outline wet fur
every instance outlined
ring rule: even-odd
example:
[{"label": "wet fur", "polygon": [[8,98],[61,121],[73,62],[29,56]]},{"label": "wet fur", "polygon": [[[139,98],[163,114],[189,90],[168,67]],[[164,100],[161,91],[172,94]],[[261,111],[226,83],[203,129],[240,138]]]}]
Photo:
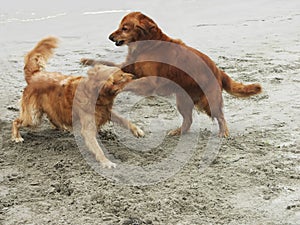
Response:
[{"label": "wet fur", "polygon": [[[176,135],[186,133],[189,129],[192,123],[192,111],[194,107],[204,112],[209,116],[217,119],[219,126],[219,136],[228,137],[229,133],[222,109],[223,105],[222,92],[223,89],[233,96],[240,97],[247,97],[261,93],[262,89],[260,84],[250,84],[246,85],[235,81],[228,76],[225,72],[218,68],[214,62],[206,55],[195,49],[186,45],[180,40],[171,38],[166,35],[162,31],[152,19],[139,12],[134,12],[125,16],[122,20],[117,30],[111,34],[109,38],[118,46],[123,45],[128,45],[128,54],[125,62],[120,67],[123,71],[134,74],[138,79],[130,83],[125,89],[143,95],[154,93],[165,95],[174,93],[176,95],[177,107],[183,118],[183,122],[181,127],[170,132],[171,135]],[[154,61],[144,61],[150,57],[156,59],[171,58],[176,64],[187,64],[196,76],[193,77],[178,68],[168,64]],[[111,62],[97,61],[90,59],[82,59],[83,64],[91,65],[101,63],[113,65]],[[179,50],[172,48],[162,51],[162,46],[166,43],[171,43],[180,46]],[[139,41],[144,41],[147,40],[162,41],[161,43],[147,44],[143,43],[139,44]],[[158,77],[165,78],[173,82],[164,81]],[[199,60],[194,60],[192,55],[196,55]],[[202,88],[197,84],[203,84]],[[180,88],[174,88],[177,84]],[[209,82],[213,80],[217,82]],[[201,61],[202,63],[196,62]]]},{"label": "wet fur", "polygon": [[20,127],[35,127],[39,125],[44,114],[48,117],[49,121],[56,127],[60,129],[71,131],[74,121],[78,123],[81,127],[81,133],[89,150],[93,153],[102,166],[110,168],[115,167],[115,164],[109,161],[105,156],[96,139],[96,134],[102,125],[111,119],[131,130],[135,136],[144,136],[143,131],[127,120],[118,116],[117,114],[111,111],[114,99],[124,86],[132,80],[132,75],[124,72],[117,68],[100,65],[94,67],[88,71],[88,77],[74,76],[69,76],[56,72],[48,72],[44,70],[48,59],[51,57],[54,48],[56,48],[58,40],[53,37],[49,37],[40,41],[33,50],[28,53],[25,57],[25,64],[24,68],[25,78],[27,85],[24,90],[21,102],[20,116],[13,121],[12,132],[12,139],[17,142],[23,141],[19,131]]}]

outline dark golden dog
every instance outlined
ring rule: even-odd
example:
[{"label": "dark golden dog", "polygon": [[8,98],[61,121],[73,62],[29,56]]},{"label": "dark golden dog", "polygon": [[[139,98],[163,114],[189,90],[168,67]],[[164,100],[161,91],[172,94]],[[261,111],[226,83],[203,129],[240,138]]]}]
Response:
[{"label": "dark golden dog", "polygon": [[[109,39],[114,42],[117,46],[128,45],[128,54],[125,62],[119,67],[125,72],[134,74],[138,79],[129,84],[125,89],[140,94],[146,94],[155,93],[165,95],[174,93],[176,95],[177,107],[183,118],[183,122],[181,127],[170,132],[171,135],[176,135],[184,133],[188,131],[192,123],[192,111],[195,106],[202,111],[211,117],[217,119],[219,126],[219,136],[228,137],[229,133],[223,113],[222,109],[223,105],[222,92],[223,89],[233,96],[240,97],[247,97],[258,94],[262,91],[260,84],[252,84],[246,85],[235,81],[228,76],[225,72],[218,68],[212,60],[206,55],[195,49],[184,44],[181,40],[173,39],[164,34],[154,21],[150,18],[139,12],[133,12],[125,16],[121,22],[118,29],[109,36]],[[115,64],[102,61],[95,61],[91,59],[82,59],[82,63],[90,65],[100,63],[111,65]],[[159,77],[165,78],[167,79],[159,79]]]},{"label": "dark golden dog", "polygon": [[56,72],[48,72],[43,70],[48,59],[53,54],[53,48],[57,48],[57,39],[53,37],[49,37],[40,41],[33,50],[26,55],[24,71],[27,84],[24,90],[21,102],[20,116],[13,121],[12,132],[12,139],[17,142],[23,141],[19,131],[20,127],[35,127],[40,124],[43,114],[46,114],[50,122],[58,128],[71,131],[75,120],[81,127],[81,133],[89,150],[95,155],[97,161],[101,163],[103,167],[112,168],[116,165],[108,160],[105,156],[96,139],[96,134],[101,125],[112,119],[116,122],[131,130],[134,135],[138,137],[144,135],[143,131],[130,122],[120,117],[111,111],[114,99],[119,92],[123,89],[126,84],[132,80],[133,75],[122,71],[118,68],[101,65],[96,66],[88,71],[88,77],[74,76],[69,76]]}]

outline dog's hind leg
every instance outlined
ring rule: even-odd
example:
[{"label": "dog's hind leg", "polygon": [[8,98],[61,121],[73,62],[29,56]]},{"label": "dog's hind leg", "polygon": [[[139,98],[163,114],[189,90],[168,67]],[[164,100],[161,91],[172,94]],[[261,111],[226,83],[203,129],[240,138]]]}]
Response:
[{"label": "dog's hind leg", "polygon": [[23,142],[24,140],[21,136],[20,132],[19,130],[22,125],[23,121],[20,119],[18,118],[14,120],[12,124],[12,140],[18,143],[19,142]]},{"label": "dog's hind leg", "polygon": [[225,118],[223,112],[216,117],[219,125],[219,137],[227,137],[229,136],[229,132]]},{"label": "dog's hind leg", "polygon": [[41,121],[41,118],[43,114],[40,110],[34,108],[32,105],[26,106],[22,102],[21,114],[20,112],[20,117],[14,120],[12,124],[12,140],[16,142],[23,142],[24,140],[21,136],[19,129],[22,127],[35,127],[39,125]]},{"label": "dog's hind leg", "polygon": [[210,90],[209,88],[206,93],[208,94],[205,99],[205,101],[202,100],[203,108],[204,110],[207,114],[208,115],[214,119],[215,118],[217,119],[219,127],[219,137],[227,137],[229,136],[229,132],[223,111],[223,101],[221,89],[213,88],[213,85]]}]

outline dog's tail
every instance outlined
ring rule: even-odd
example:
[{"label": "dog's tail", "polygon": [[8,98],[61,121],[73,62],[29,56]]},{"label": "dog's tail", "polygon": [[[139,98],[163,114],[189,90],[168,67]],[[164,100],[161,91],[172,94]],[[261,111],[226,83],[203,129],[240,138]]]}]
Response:
[{"label": "dog's tail", "polygon": [[222,85],[226,92],[237,97],[247,97],[258,94],[262,92],[262,88],[260,84],[256,83],[252,84],[248,84],[248,85],[238,82],[235,81],[227,75],[224,71],[220,70],[222,77]]},{"label": "dog's tail", "polygon": [[26,82],[29,83],[31,78],[34,74],[44,70],[46,64],[48,60],[52,55],[53,53],[53,49],[57,47],[58,43],[58,39],[54,37],[47,37],[38,42],[38,43],[33,50],[32,50],[26,55],[24,60],[25,64],[24,68],[25,78]]}]

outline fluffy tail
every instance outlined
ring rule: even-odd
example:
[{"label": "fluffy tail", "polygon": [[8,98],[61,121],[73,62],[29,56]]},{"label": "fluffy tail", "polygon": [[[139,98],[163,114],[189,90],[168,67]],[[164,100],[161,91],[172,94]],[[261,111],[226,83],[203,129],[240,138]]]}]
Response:
[{"label": "fluffy tail", "polygon": [[43,39],[39,42],[38,43],[33,50],[32,50],[26,55],[24,60],[25,64],[24,68],[25,78],[26,82],[29,83],[31,78],[34,74],[43,70],[44,70],[46,64],[48,60],[52,55],[53,53],[53,49],[57,47],[58,43],[58,39],[54,37],[48,37]]},{"label": "fluffy tail", "polygon": [[232,79],[224,72],[220,70],[222,74],[222,85],[226,92],[237,97],[247,97],[258,94],[262,92],[262,88],[260,84],[257,83],[253,84],[246,85],[242,83],[237,82]]}]

